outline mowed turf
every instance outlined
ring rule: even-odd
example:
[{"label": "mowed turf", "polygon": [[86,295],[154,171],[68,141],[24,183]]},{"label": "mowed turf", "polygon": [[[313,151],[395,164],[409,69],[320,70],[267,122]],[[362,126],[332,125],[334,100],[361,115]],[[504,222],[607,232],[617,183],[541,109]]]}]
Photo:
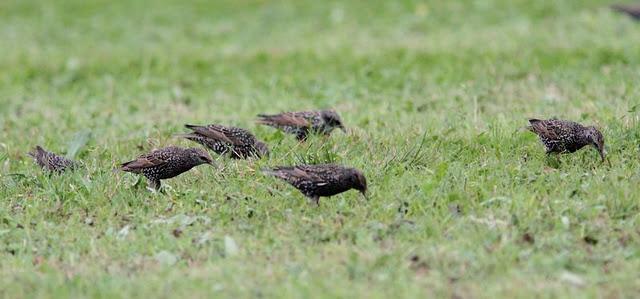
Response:
[{"label": "mowed turf", "polygon": [[[632,297],[640,294],[640,179],[639,172],[640,24],[608,10],[608,1],[582,0],[548,1],[193,1],[48,1],[4,0],[0,5],[0,298],[91,297],[104,298],[231,297],[397,298],[436,297],[479,298],[550,297]],[[202,166],[167,182],[167,194],[151,194],[136,175],[112,171],[116,166],[158,146],[198,146],[171,135],[185,132],[183,123],[216,123],[246,127],[271,146],[271,157],[256,161],[238,161],[217,157],[217,167]],[[294,187],[260,173],[260,168],[299,163],[336,162],[361,169],[367,176],[370,194],[367,202],[355,190],[327,199],[314,208]],[[546,157],[537,137],[524,129],[529,118],[560,117],[599,127],[603,133],[612,166],[600,163],[597,152],[590,147],[571,155]],[[337,131],[329,138],[314,136],[307,143],[254,123],[255,114],[332,107],[341,114],[349,134]],[[25,153],[37,144],[84,162],[84,169],[61,176],[45,176]]]}]

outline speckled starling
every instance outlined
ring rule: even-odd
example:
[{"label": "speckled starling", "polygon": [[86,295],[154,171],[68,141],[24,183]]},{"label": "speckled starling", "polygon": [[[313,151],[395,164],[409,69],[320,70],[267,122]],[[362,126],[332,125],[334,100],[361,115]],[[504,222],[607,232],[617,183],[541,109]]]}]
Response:
[{"label": "speckled starling", "polygon": [[144,175],[149,181],[151,187],[159,191],[161,184],[161,180],[175,177],[187,171],[196,166],[203,164],[213,164],[212,159],[208,153],[203,149],[193,148],[183,148],[172,146],[154,150],[149,153],[139,156],[137,159],[121,164],[121,170],[127,172]]},{"label": "speckled starling", "polygon": [[600,131],[596,128],[592,126],[586,127],[575,122],[555,119],[544,120],[536,119],[529,119],[530,125],[528,129],[538,135],[541,141],[545,146],[547,154],[556,153],[562,153],[567,152],[572,153],[588,145],[594,146],[598,150],[603,162],[605,159],[604,138]]},{"label": "speckled starling", "polygon": [[33,150],[33,151],[28,153],[29,156],[33,157],[37,164],[44,170],[55,173],[59,173],[76,168],[78,165],[78,163],[61,156],[55,154],[51,152],[47,151],[38,145]]},{"label": "speckled starling", "polygon": [[346,132],[341,119],[335,111],[331,110],[324,110],[320,111],[285,112],[280,114],[272,115],[259,114],[258,123],[266,125],[280,129],[289,134],[292,134],[296,136],[298,140],[305,140],[308,134],[312,132],[328,135],[335,129],[338,128]]},{"label": "speckled starling", "polygon": [[611,6],[612,9],[621,13],[627,14],[629,16],[636,20],[640,20],[640,4],[631,4],[627,5],[621,4],[617,4]]},{"label": "speckled starling", "polygon": [[358,170],[333,164],[325,164],[321,165],[302,165],[287,167],[279,167],[263,170],[263,172],[281,179],[289,183],[300,191],[318,206],[320,197],[328,197],[353,189],[360,191],[366,199],[367,184],[365,176]]},{"label": "speckled starling", "polygon": [[184,126],[194,131],[190,133],[177,135],[203,145],[208,148],[221,155],[229,154],[233,159],[245,159],[251,157],[260,157],[268,155],[269,151],[266,144],[257,140],[255,136],[245,129],[234,127],[230,127],[214,124],[204,126],[192,125],[188,124]]}]

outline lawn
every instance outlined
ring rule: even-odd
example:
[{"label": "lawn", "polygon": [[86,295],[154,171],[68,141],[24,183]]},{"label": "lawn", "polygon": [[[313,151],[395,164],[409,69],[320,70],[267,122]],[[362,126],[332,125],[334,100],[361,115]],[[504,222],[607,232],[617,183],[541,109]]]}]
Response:
[{"label": "lawn", "polygon": [[[221,297],[404,298],[637,297],[640,293],[640,220],[639,129],[640,105],[640,24],[608,10],[609,1],[584,0],[382,1],[79,1],[3,0],[0,9],[0,298],[214,298]],[[166,194],[149,192],[136,175],[112,171],[116,166],[158,146],[198,146],[172,135],[185,132],[184,123],[218,123],[248,128],[271,146],[271,155],[263,160],[237,161],[215,155],[217,167],[201,166],[167,182]],[[312,206],[293,187],[260,173],[260,168],[299,163],[334,162],[362,169],[369,181],[369,201],[353,191],[322,199],[319,207]],[[547,157],[536,136],[524,129],[529,117],[570,119],[602,128],[611,165],[601,164],[593,147],[568,155]],[[341,115],[349,133],[337,131],[328,138],[313,136],[305,144],[270,128],[255,124],[255,114],[334,107]],[[25,153],[38,144],[83,162],[84,168],[61,176],[44,174]]]}]

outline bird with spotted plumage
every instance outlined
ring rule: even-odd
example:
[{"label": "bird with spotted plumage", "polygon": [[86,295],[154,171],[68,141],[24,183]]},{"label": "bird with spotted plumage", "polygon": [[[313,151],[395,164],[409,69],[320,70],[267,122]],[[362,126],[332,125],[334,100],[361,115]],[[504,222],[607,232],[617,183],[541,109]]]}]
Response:
[{"label": "bird with spotted plumage", "polygon": [[338,128],[345,132],[347,132],[338,113],[333,110],[322,110],[318,111],[310,111],[288,112],[273,115],[259,114],[257,123],[273,127],[281,130],[286,133],[295,135],[298,140],[304,141],[310,133],[318,133],[326,136],[330,135],[333,130]]},{"label": "bird with spotted plumage", "polygon": [[278,178],[283,180],[290,184],[310,199],[310,201],[318,205],[320,197],[328,197],[353,189],[357,189],[366,199],[367,186],[367,182],[365,177],[362,172],[356,169],[333,164],[308,165],[304,164],[302,165],[283,167],[276,167],[272,169],[263,169],[264,173]]},{"label": "bird with spotted plumage", "polygon": [[134,160],[127,162],[121,164],[120,170],[127,172],[144,175],[148,180],[150,187],[156,190],[160,190],[161,184],[161,180],[169,179],[177,176],[201,164],[208,164],[213,165],[213,161],[210,155],[204,149],[196,148],[183,148],[172,146],[156,149],[140,156]]},{"label": "bird with spotted plumage", "polygon": [[220,155],[228,155],[234,159],[245,159],[253,157],[260,158],[268,155],[269,151],[267,146],[264,142],[260,141],[249,131],[241,128],[229,126],[224,126],[216,124],[204,125],[192,125],[186,124],[185,127],[193,131],[185,134],[178,134],[177,136],[196,142],[206,147]]},{"label": "bird with spotted plumage", "polygon": [[547,154],[556,153],[572,153],[588,145],[595,147],[604,163],[606,153],[604,145],[604,138],[601,132],[595,126],[584,126],[575,122],[566,120],[552,119],[543,120],[539,119],[529,119],[530,126],[527,128],[536,134],[545,147]]},{"label": "bird with spotted plumage", "polygon": [[69,159],[46,150],[42,146],[37,145],[28,155],[32,157],[41,168],[46,171],[59,174],[77,167],[78,163]]}]

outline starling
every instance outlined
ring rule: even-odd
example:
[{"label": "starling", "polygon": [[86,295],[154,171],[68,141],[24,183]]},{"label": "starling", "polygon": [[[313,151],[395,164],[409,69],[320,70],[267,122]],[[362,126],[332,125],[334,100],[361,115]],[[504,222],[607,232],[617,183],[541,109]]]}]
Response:
[{"label": "starling", "polygon": [[636,20],[640,20],[640,4],[630,5],[617,4],[611,6],[612,9],[618,12],[627,14],[627,15]]},{"label": "starling", "polygon": [[152,188],[159,191],[161,184],[161,180],[175,177],[187,171],[196,166],[203,164],[213,164],[212,159],[205,150],[196,148],[181,148],[173,146],[154,150],[149,153],[141,155],[137,159],[121,164],[121,170],[127,172],[144,175],[149,181]]},{"label": "starling", "polygon": [[259,158],[268,155],[269,151],[266,144],[257,140],[255,136],[245,129],[234,127],[229,127],[213,124],[204,126],[191,125],[187,124],[184,126],[194,131],[190,133],[177,135],[198,143],[212,150],[218,154],[223,155],[230,153],[230,156],[235,159],[245,159],[251,157],[255,157]]},{"label": "starling", "polygon": [[359,190],[366,199],[367,184],[365,176],[359,170],[352,168],[348,168],[333,164],[324,164],[322,165],[302,165],[287,167],[277,167],[273,169],[262,170],[266,174],[271,175],[281,179],[287,182],[299,190],[315,204],[319,206],[319,198],[332,196],[352,189]]},{"label": "starling", "polygon": [[71,170],[77,167],[78,165],[77,163],[64,157],[55,154],[51,152],[47,151],[38,145],[33,150],[33,151],[28,153],[29,156],[33,157],[38,165],[44,170],[54,173],[61,173],[67,170]]},{"label": "starling", "polygon": [[536,119],[529,119],[530,125],[528,129],[538,135],[541,141],[545,146],[547,154],[556,153],[562,153],[567,152],[572,153],[582,148],[587,145],[592,145],[597,149],[603,162],[605,159],[604,138],[601,132],[596,128],[592,126],[586,127],[575,122],[555,119],[544,120]]},{"label": "starling", "polygon": [[310,131],[327,135],[329,135],[336,127],[346,132],[341,119],[335,111],[331,110],[323,110],[321,111],[286,112],[281,114],[271,115],[259,114],[258,123],[266,125],[280,129],[289,134],[292,134],[296,136],[298,140],[305,140]]}]

